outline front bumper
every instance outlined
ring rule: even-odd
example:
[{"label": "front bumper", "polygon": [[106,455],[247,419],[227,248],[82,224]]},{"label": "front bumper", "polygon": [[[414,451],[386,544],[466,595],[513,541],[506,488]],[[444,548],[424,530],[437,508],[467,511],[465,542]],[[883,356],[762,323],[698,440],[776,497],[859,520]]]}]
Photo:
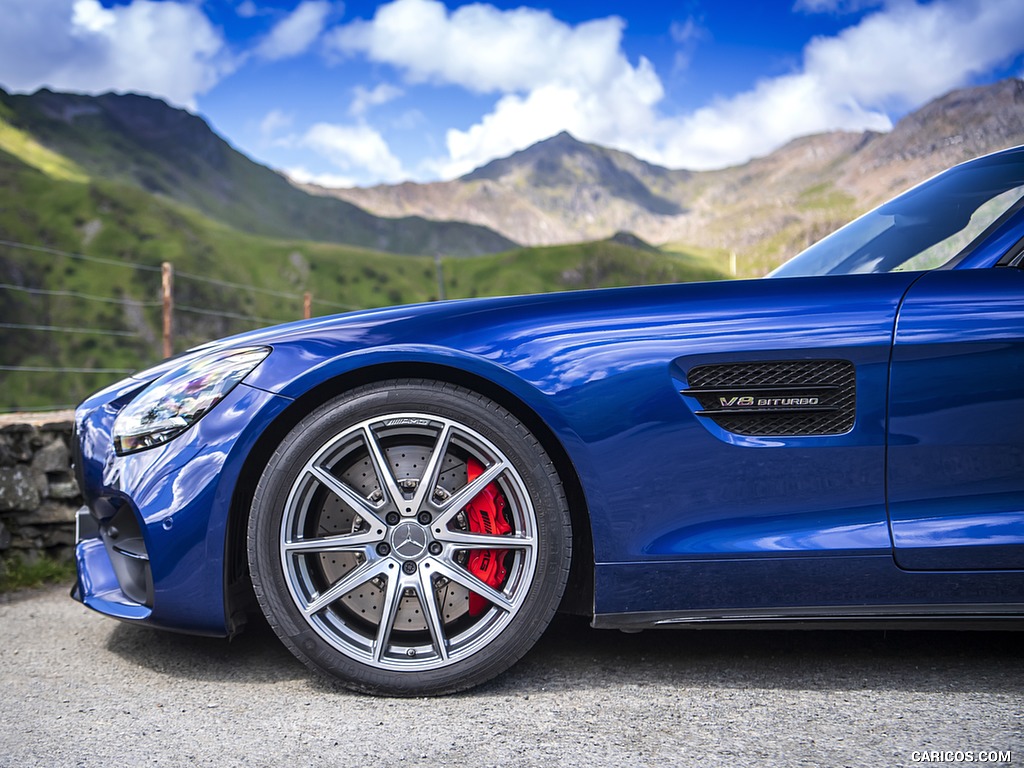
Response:
[{"label": "front bumper", "polygon": [[[152,577],[147,558],[143,560],[137,559],[127,561],[134,566],[133,573],[125,573],[125,569],[116,567],[121,562],[116,554],[113,559],[99,535],[91,539],[79,539],[75,552],[78,577],[72,592],[72,597],[99,612],[112,617],[132,621],[144,621],[152,615],[152,608],[146,603],[131,599],[128,594],[140,586],[151,593],[152,587]],[[90,518],[92,514],[83,507]]]},{"label": "front bumper", "polygon": [[78,576],[71,596],[93,609],[114,618],[197,634],[226,635],[231,631],[226,598],[226,547],[232,501],[247,457],[261,434],[292,400],[241,384],[184,434],[163,445],[126,456],[115,455],[110,430],[119,411],[146,387],[143,382],[125,381],[88,399],[76,412],[76,470],[85,503],[77,514],[76,561]]}]

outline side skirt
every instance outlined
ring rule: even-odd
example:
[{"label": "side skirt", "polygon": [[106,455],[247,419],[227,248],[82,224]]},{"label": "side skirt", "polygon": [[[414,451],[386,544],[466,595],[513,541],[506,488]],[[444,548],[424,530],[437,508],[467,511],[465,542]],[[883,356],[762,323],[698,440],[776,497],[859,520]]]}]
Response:
[{"label": "side skirt", "polygon": [[716,629],[937,629],[1024,630],[1024,604],[955,605],[903,606],[898,605],[839,607],[833,606],[747,610],[622,613],[595,615],[591,623],[595,628],[631,631],[660,628]]}]

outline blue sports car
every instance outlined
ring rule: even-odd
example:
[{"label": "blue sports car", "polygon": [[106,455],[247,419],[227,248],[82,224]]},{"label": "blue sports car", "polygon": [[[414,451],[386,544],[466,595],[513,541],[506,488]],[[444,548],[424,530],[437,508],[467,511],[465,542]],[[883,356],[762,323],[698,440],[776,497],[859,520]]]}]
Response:
[{"label": "blue sports car", "polygon": [[86,505],[79,511],[75,598],[101,613],[138,624],[209,635],[232,635],[259,609],[285,645],[314,671],[363,692],[425,696],[463,690],[503,672],[532,647],[557,610],[589,614],[595,627],[777,626],[1010,625],[1024,617],[1024,146],[958,165],[859,218],[761,279],[457,301],[373,310],[289,324],[212,342],[91,396],[77,411],[77,470]]}]

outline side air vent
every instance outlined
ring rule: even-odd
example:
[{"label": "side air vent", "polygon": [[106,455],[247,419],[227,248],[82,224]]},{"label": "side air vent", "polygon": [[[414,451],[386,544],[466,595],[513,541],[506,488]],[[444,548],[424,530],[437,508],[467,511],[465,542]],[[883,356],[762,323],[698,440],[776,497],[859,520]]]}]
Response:
[{"label": "side air vent", "polygon": [[856,400],[854,365],[846,360],[805,360],[801,361],[770,361],[696,366],[687,375],[689,386],[682,394],[696,399],[702,408],[697,415],[711,420],[723,429],[739,435],[788,437],[834,435],[849,432],[854,425]]}]

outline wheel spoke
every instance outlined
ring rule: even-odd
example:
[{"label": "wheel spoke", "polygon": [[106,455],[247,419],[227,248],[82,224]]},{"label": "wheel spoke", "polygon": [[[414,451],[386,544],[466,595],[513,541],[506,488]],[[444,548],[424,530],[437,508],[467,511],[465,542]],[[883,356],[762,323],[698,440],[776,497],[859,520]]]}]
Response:
[{"label": "wheel spoke", "polygon": [[306,616],[312,616],[339,598],[361,585],[382,574],[387,570],[388,564],[387,560],[377,560],[375,561],[368,561],[355,568],[321,594],[316,597],[301,609]]},{"label": "wheel spoke", "polygon": [[441,512],[435,521],[434,527],[444,529],[454,516],[482,490],[504,472],[507,467],[504,461],[497,461],[485,470],[475,479],[458,490],[441,505],[439,505]]},{"label": "wheel spoke", "polygon": [[436,486],[444,456],[446,455],[451,434],[451,425],[445,421],[437,438],[434,449],[427,463],[411,503],[413,510],[419,510],[423,509],[425,501],[430,498]]},{"label": "wheel spoke", "polygon": [[446,637],[433,586],[430,571],[422,567],[419,571],[418,586],[417,590],[426,624],[430,632],[433,643],[440,658],[446,661],[449,657]]},{"label": "wheel spoke", "polygon": [[392,632],[400,604],[400,598],[399,579],[397,575],[392,574],[387,577],[386,587],[383,597],[381,617],[373,644],[372,653],[373,660],[377,663],[381,662],[386,651],[388,639]]},{"label": "wheel spoke", "polygon": [[459,549],[473,550],[488,549],[534,549],[536,540],[531,536],[521,535],[509,535],[505,536],[461,531],[442,528],[439,533],[435,530],[434,538],[443,542],[458,545]]},{"label": "wheel spoke", "polygon": [[363,436],[380,483],[389,500],[400,514],[406,505],[404,496],[390,467],[387,459],[370,425],[366,424],[363,429]]},{"label": "wheel spoke", "polygon": [[385,526],[385,522],[378,515],[378,509],[367,499],[360,495],[321,466],[317,465],[308,466],[308,472],[319,482],[325,486],[358,514],[370,525]]},{"label": "wheel spoke", "polygon": [[310,553],[349,552],[365,552],[367,545],[377,543],[383,539],[383,531],[370,530],[364,532],[294,540],[283,544],[284,550],[293,554]]},{"label": "wheel spoke", "polygon": [[503,594],[497,591],[482,581],[461,568],[456,566],[451,566],[435,558],[434,562],[439,573],[473,592],[480,595],[502,610],[510,613],[515,609],[515,605]]}]

